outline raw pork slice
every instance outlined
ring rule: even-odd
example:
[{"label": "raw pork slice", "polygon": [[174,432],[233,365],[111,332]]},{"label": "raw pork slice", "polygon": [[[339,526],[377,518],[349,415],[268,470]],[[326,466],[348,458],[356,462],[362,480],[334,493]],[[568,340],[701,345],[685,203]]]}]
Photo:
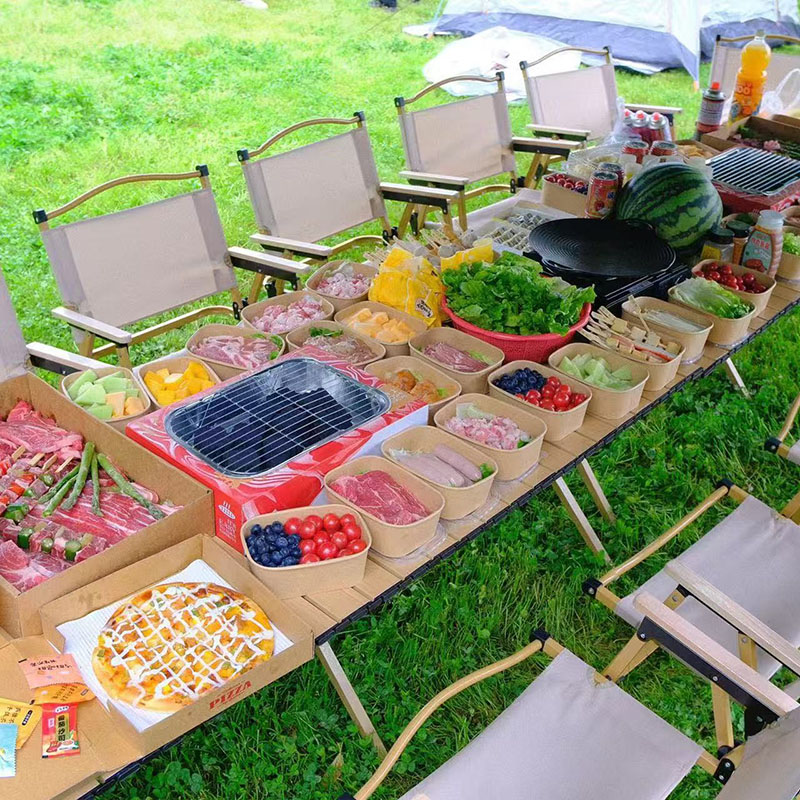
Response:
[{"label": "raw pork slice", "polygon": [[209,336],[191,348],[192,352],[199,357],[222,362],[245,369],[252,369],[263,366],[271,361],[278,347],[272,339],[268,338],[263,339],[229,335]]},{"label": "raw pork slice", "polygon": [[325,318],[325,313],[322,304],[318,299],[308,296],[304,296],[299,300],[295,301],[286,306],[275,304],[266,306],[261,317],[253,320],[253,326],[264,332],[276,334],[284,334],[310,321]]},{"label": "raw pork slice", "polygon": [[5,422],[0,422],[0,443],[5,451],[10,445],[13,451],[23,445],[28,453],[58,454],[60,460],[79,459],[83,449],[83,440],[80,434],[67,431],[61,428],[52,420],[44,417],[37,412],[27,402],[21,401],[10,411]]},{"label": "raw pork slice", "polygon": [[31,564],[27,554],[11,541],[2,541],[0,545],[0,575],[22,593],[45,581],[48,576],[44,574]]},{"label": "raw pork slice", "polygon": [[365,511],[387,523],[395,525],[408,525],[427,517],[430,513],[414,495],[383,470],[374,470],[360,475],[340,477],[331,484],[331,488],[343,497]]},{"label": "raw pork slice", "polygon": [[428,345],[422,350],[423,354],[432,359],[456,371],[467,373],[473,373],[487,368],[488,364],[464,351],[443,342],[437,342]]}]

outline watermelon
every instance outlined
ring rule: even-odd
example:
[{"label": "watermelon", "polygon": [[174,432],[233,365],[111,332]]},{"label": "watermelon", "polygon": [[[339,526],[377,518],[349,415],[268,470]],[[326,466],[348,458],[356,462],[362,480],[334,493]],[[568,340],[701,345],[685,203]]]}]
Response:
[{"label": "watermelon", "polygon": [[722,214],[722,204],[719,194],[710,180],[699,170],[686,164],[674,163],[664,163],[647,168],[634,177],[622,190],[616,205],[617,219],[642,221],[651,225],[658,236],[666,241],[681,253],[697,250],[711,228],[720,222]]}]

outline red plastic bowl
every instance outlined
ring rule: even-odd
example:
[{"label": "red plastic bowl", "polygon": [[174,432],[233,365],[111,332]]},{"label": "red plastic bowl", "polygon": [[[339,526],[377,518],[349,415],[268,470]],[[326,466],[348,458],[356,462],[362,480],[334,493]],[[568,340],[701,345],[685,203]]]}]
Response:
[{"label": "red plastic bowl", "polygon": [[565,335],[555,334],[545,334],[525,336],[494,332],[483,329],[471,324],[450,310],[445,297],[442,297],[442,308],[449,318],[455,328],[500,348],[505,354],[507,360],[526,360],[546,363],[549,355],[561,347],[571,342],[576,332],[588,323],[592,307],[590,303],[584,304],[579,320]]}]

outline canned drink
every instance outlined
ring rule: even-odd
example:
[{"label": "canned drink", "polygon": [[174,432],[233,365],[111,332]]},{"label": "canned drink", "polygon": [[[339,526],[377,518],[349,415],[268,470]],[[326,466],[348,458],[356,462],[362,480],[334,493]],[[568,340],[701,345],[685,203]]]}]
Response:
[{"label": "canned drink", "polygon": [[641,139],[633,139],[624,143],[622,150],[623,153],[633,155],[636,159],[637,164],[641,164],[643,157],[649,152],[649,144]]},{"label": "canned drink", "polygon": [[613,172],[598,171],[593,174],[590,181],[585,216],[589,218],[603,219],[609,216],[613,210],[617,194],[618,176]]},{"label": "canned drink", "polygon": [[648,136],[650,142],[670,140],[671,138],[667,117],[659,112],[654,112],[650,117],[648,124]]},{"label": "canned drink", "polygon": [[617,184],[617,192],[622,189],[624,183],[625,175],[624,169],[620,164],[613,162],[603,162],[598,164],[596,171],[603,172],[608,172],[616,174],[618,179]]},{"label": "canned drink", "polygon": [[654,156],[673,156],[678,154],[678,145],[674,142],[666,140],[658,141],[653,142],[650,148],[650,154]]}]

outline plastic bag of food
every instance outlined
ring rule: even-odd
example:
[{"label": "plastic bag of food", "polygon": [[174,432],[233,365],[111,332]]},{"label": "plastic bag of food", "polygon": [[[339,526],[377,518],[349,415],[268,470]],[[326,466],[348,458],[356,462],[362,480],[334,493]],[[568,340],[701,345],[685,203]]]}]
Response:
[{"label": "plastic bag of food", "polygon": [[422,320],[430,327],[440,326],[442,322],[441,301],[444,291],[443,285],[433,266],[425,257],[413,256],[405,249],[395,245],[381,265],[369,291],[369,300],[380,302],[407,313]]},{"label": "plastic bag of food", "polygon": [[770,117],[777,114],[797,115],[790,112],[800,110],[800,69],[793,69],[782,79],[775,89],[764,93],[759,111],[759,116]]},{"label": "plastic bag of food", "polygon": [[481,261],[490,263],[494,260],[494,256],[491,238],[486,237],[475,241],[472,247],[454,252],[452,256],[442,256],[440,262],[440,267],[442,271],[458,267],[463,263],[475,263]]}]

